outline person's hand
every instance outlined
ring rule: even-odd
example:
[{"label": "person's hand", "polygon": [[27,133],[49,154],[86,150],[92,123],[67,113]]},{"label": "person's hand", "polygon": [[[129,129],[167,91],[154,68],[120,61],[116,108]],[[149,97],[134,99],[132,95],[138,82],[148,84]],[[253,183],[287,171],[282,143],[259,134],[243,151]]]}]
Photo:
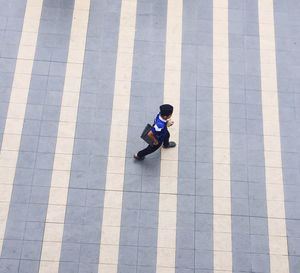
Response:
[{"label": "person's hand", "polygon": [[154,141],[153,144],[154,146],[155,144],[155,146],[159,144],[159,142],[158,141]]},{"label": "person's hand", "polygon": [[173,120],[169,120],[167,124],[168,127],[172,126],[174,123],[174,121]]}]

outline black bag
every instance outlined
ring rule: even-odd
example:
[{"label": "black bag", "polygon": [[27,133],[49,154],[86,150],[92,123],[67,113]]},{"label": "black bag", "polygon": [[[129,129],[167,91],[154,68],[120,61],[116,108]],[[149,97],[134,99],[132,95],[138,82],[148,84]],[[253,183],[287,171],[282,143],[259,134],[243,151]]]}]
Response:
[{"label": "black bag", "polygon": [[152,127],[150,124],[147,124],[144,129],[141,135],[141,138],[147,143],[151,146],[155,145],[154,144],[153,140],[148,136],[148,133],[151,131]]}]

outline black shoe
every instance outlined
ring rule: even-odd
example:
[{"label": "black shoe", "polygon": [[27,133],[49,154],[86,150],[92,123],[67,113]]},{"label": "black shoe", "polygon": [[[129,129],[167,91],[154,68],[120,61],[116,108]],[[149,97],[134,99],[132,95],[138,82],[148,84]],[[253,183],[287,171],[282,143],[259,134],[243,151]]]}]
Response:
[{"label": "black shoe", "polygon": [[163,145],[163,148],[172,148],[176,147],[176,143],[172,141],[171,140],[167,146]]},{"label": "black shoe", "polygon": [[141,161],[145,159],[145,157],[140,157],[136,154],[134,154],[134,158],[137,160],[140,160]]}]

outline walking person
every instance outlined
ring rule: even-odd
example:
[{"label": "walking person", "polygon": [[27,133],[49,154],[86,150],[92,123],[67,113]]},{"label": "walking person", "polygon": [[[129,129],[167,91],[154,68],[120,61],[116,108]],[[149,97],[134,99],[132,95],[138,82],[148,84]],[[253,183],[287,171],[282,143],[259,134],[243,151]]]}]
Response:
[{"label": "walking person", "polygon": [[169,141],[170,135],[169,130],[168,132],[168,127],[172,126],[175,123],[169,118],[171,118],[173,111],[173,106],[169,104],[164,104],[160,106],[160,111],[157,115],[154,121],[154,125],[152,126],[151,130],[148,134],[148,135],[153,141],[153,145],[149,145],[144,149],[133,155],[136,160],[144,160],[145,156],[152,153],[157,150],[161,147],[161,145],[165,148],[172,148],[176,146],[176,143],[172,141]]}]

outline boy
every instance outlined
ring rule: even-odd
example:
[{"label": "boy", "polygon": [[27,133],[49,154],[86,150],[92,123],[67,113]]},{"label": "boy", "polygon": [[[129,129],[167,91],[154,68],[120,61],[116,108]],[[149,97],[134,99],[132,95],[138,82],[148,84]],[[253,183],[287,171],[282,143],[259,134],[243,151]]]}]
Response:
[{"label": "boy", "polygon": [[153,140],[154,144],[153,146],[149,146],[135,154],[134,157],[137,160],[144,160],[145,156],[159,149],[162,144],[164,148],[172,148],[176,146],[176,142],[170,141],[169,142],[170,134],[167,128],[168,127],[172,126],[174,122],[169,119],[171,118],[173,111],[173,106],[169,104],[164,104],[160,106],[160,111],[157,115],[154,121],[154,125],[151,130],[148,134],[149,137]]}]

